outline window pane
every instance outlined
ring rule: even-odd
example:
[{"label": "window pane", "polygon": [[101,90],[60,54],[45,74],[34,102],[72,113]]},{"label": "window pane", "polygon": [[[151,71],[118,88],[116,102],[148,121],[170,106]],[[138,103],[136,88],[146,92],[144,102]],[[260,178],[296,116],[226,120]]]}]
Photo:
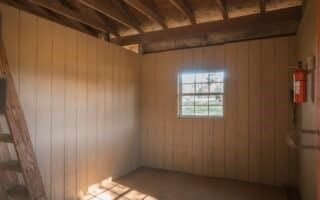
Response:
[{"label": "window pane", "polygon": [[212,82],[223,82],[224,80],[224,72],[217,72],[213,73],[210,73],[209,76],[209,81]]},{"label": "window pane", "polygon": [[195,109],[195,115],[200,116],[208,116],[208,106],[196,106]]},{"label": "window pane", "polygon": [[188,73],[179,74],[180,79],[180,83],[179,87],[180,93],[179,97],[180,107],[180,116],[223,116],[224,94],[224,72],[214,72],[206,73],[202,72],[198,73]]},{"label": "window pane", "polygon": [[194,83],[195,81],[195,75],[190,73],[186,73],[188,74],[182,74],[181,77],[182,84],[187,83]]},{"label": "window pane", "polygon": [[208,84],[196,84],[196,93],[208,93],[209,91],[209,89]]},{"label": "window pane", "polygon": [[223,95],[210,95],[209,98],[209,104],[212,105],[223,105]]},{"label": "window pane", "polygon": [[207,83],[209,79],[209,73],[197,73],[196,76],[196,82],[199,83]]},{"label": "window pane", "polygon": [[223,106],[210,106],[209,109],[209,115],[212,116],[223,116]]},{"label": "window pane", "polygon": [[194,106],[182,106],[181,109],[181,114],[185,116],[190,116],[195,115],[194,110]]},{"label": "window pane", "polygon": [[183,94],[188,93],[195,93],[195,89],[194,84],[183,84],[182,87],[182,92]]},{"label": "window pane", "polygon": [[199,105],[208,106],[208,100],[209,100],[207,95],[203,95],[199,96],[195,96],[195,105]]},{"label": "window pane", "polygon": [[194,96],[182,96],[182,102],[181,100],[182,106],[193,106],[195,102],[194,101]]},{"label": "window pane", "polygon": [[210,83],[210,92],[213,93],[223,93],[224,91],[224,87],[223,83]]}]

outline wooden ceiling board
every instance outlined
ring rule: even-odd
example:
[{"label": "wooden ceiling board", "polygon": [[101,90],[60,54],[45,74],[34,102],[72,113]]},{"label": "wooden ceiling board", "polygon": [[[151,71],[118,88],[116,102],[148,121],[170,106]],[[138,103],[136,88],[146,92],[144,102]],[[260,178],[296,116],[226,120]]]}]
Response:
[{"label": "wooden ceiling board", "polygon": [[127,30],[128,29],[132,29],[138,33],[142,33],[143,32],[140,28],[138,24],[133,20],[126,14],[128,13],[122,5],[126,5],[125,4],[121,4],[122,1],[116,0],[66,0],[75,2],[74,4],[79,6],[81,5],[85,7],[88,9],[100,14],[102,16],[104,16],[105,21],[110,21],[115,22],[112,24],[117,24],[118,27],[119,25],[119,29],[124,29],[125,26]]},{"label": "wooden ceiling board", "polygon": [[[146,52],[159,51],[164,51],[165,49],[184,48],[221,43],[221,41],[232,41],[232,37],[239,39],[237,31],[234,26],[230,29],[230,34],[220,34],[219,31],[215,34],[202,34],[201,30],[195,29],[190,33],[182,32],[178,34],[178,39],[174,40],[167,38],[166,40],[156,41],[156,39],[162,30],[171,30],[168,32],[175,32],[173,29],[186,28],[196,21],[196,25],[203,25],[216,22],[225,24],[239,17],[255,15],[261,16],[260,0],[221,0],[225,5],[227,12],[227,16],[223,17],[221,9],[217,3],[218,0],[177,0],[186,6],[184,10],[175,5],[169,0],[133,0],[135,3],[130,2],[130,0],[59,0],[55,1],[49,0],[0,0],[8,4],[15,2],[15,7],[19,7],[20,3],[23,10],[30,10],[37,15],[42,16],[71,27],[90,34],[101,35],[101,33],[112,33],[110,37],[112,42],[116,41],[115,37],[119,35],[119,41],[125,41],[132,37],[142,38],[137,43],[143,43]],[[304,0],[266,0],[265,12],[264,15],[276,10],[284,10],[287,8],[301,6]],[[249,33],[240,33],[248,38],[263,37],[270,35],[275,35],[274,31],[278,29],[284,32],[283,27],[278,27],[276,21],[268,25],[270,29],[264,29],[263,22],[259,22],[265,33],[257,32],[253,31]],[[100,1],[100,7],[95,7],[91,5],[83,3],[82,1]],[[102,13],[99,8],[106,6]],[[282,25],[286,27],[290,31],[290,25]],[[120,4],[126,5],[124,10]],[[35,6],[41,8],[35,10]],[[152,37],[157,34],[157,37]],[[22,2],[29,2],[27,4]]]},{"label": "wooden ceiling board", "polygon": [[154,0],[143,1],[145,0],[123,0],[124,2],[144,15],[151,21],[152,21],[157,24],[162,28],[160,29],[168,29],[167,25],[164,20],[164,18],[160,13],[158,7],[153,1]]},{"label": "wooden ceiling board", "polygon": [[186,0],[189,4],[192,9],[193,9],[197,23],[202,23],[211,21],[222,20],[223,18],[221,13],[217,5],[215,0],[204,0],[198,1],[200,0]]},{"label": "wooden ceiling board", "polygon": [[227,2],[227,6],[230,19],[231,18],[232,18],[249,15],[259,13],[260,11],[260,0],[228,0]]},{"label": "wooden ceiling board", "polygon": [[[140,12],[130,6],[128,6],[128,9],[130,13],[134,16],[139,23],[141,28],[142,28],[144,32],[148,32],[157,30],[161,30],[162,29],[161,26],[156,23],[155,23],[147,17]],[[125,33],[123,34],[129,34],[129,32]]]},{"label": "wooden ceiling board", "polygon": [[190,23],[187,17],[186,17],[176,8],[168,1],[170,0],[154,0],[154,1],[157,6],[158,12],[159,10],[160,15],[164,17],[165,22],[168,26],[170,28],[182,26],[189,25]]},{"label": "wooden ceiling board", "polygon": [[267,11],[275,10],[291,7],[298,6],[303,4],[303,0],[268,0],[266,8]]}]

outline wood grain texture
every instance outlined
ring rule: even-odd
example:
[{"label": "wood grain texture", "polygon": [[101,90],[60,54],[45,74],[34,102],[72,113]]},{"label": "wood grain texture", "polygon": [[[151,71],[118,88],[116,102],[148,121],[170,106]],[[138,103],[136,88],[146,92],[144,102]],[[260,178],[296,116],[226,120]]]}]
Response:
[{"label": "wood grain texture", "polygon": [[[13,8],[0,4],[3,22],[3,35],[8,55],[10,68],[24,109],[26,113],[27,123],[47,195],[49,199],[77,199],[80,192],[86,192],[89,186],[109,177],[115,178],[130,171],[139,165],[138,126],[138,75],[140,64],[140,56],[113,45],[73,30]],[[114,91],[122,88],[115,99]],[[115,58],[115,54],[120,56]]]},{"label": "wood grain texture", "polygon": [[[289,54],[294,46],[295,36],[270,39],[250,41],[210,47],[181,50],[150,54],[143,56],[141,79],[141,105],[142,159],[145,166],[167,169],[214,177],[220,177],[273,185],[286,185],[291,183],[296,164],[295,159],[288,159],[295,154],[289,151],[284,140],[285,132],[290,125],[289,115],[290,105],[289,92],[290,80],[288,68],[295,58]],[[211,119],[183,118],[177,118],[177,74],[185,69],[200,69],[219,70],[223,69],[226,73],[225,88],[225,98],[224,117]]]},{"label": "wood grain texture", "polygon": [[[257,39],[287,35],[291,35],[297,33],[297,26],[301,17],[301,7],[292,7],[286,9],[275,11],[271,11],[264,15],[259,14],[259,13],[226,20],[221,20],[179,27],[171,28],[164,30],[160,30],[149,32],[142,34],[124,36],[116,38],[112,38],[111,41],[120,45],[127,45],[140,43],[142,42],[146,44],[169,41],[177,41],[182,42],[191,38],[198,38],[206,34],[220,35],[217,40],[211,41],[210,44],[222,44],[247,40]],[[194,47],[191,43],[183,48]],[[128,2],[132,2],[132,0],[125,0]],[[173,49],[171,48],[163,49],[164,50]],[[134,2],[139,2],[139,0],[135,0]],[[154,51],[146,51],[149,52],[156,52]]]},{"label": "wood grain texture", "polygon": [[262,83],[261,91],[263,91],[261,101],[261,110],[263,118],[262,123],[262,139],[263,143],[261,144],[262,150],[261,154],[262,172],[262,182],[268,184],[274,183],[275,179],[275,167],[274,169],[275,161],[275,93],[275,77],[276,73],[275,68],[275,57],[274,40],[270,39],[261,41],[262,55],[264,55],[262,63],[262,68],[261,85]]},{"label": "wood grain texture", "polygon": [[[10,23],[10,21],[8,21],[2,20],[2,29],[6,29],[11,33],[2,32],[2,37],[7,39],[4,42],[5,47],[10,44],[11,48],[10,49],[6,48],[7,58],[12,61],[9,66],[10,70],[11,73],[14,78],[15,83],[17,91],[19,92],[19,82],[17,82],[19,75],[18,64],[18,57],[16,53],[18,51],[19,47],[19,41],[15,39],[20,35],[19,31],[19,27],[17,23]],[[6,15],[14,21],[16,21],[19,19],[19,15],[20,13],[16,10],[11,9],[13,10],[5,10],[2,15]],[[11,149],[14,151],[12,148]]]},{"label": "wood grain texture", "polygon": [[195,24],[196,22],[194,15],[192,11],[188,5],[184,1],[180,0],[170,0],[170,3],[178,9],[184,16],[188,18],[191,24]]},{"label": "wood grain texture", "polygon": [[253,41],[249,43],[249,52],[250,58],[249,56],[248,74],[250,78],[249,81],[249,109],[248,113],[249,117],[249,124],[251,124],[249,127],[249,179],[254,182],[260,180],[261,160],[261,120],[263,119],[261,115],[261,92],[262,94],[261,87],[261,68],[256,66],[261,65],[261,41]]},{"label": "wood grain texture", "polygon": [[[8,198],[6,192],[7,190],[13,186],[18,184],[19,182],[17,174],[13,173],[9,173],[4,170],[1,169],[0,172],[0,176],[2,177],[0,183],[1,187],[0,189],[2,190],[0,196],[2,198],[5,200]],[[10,152],[7,144],[2,142],[0,142],[0,161],[6,161],[10,159],[11,159],[10,154]],[[0,131],[3,132],[9,132],[7,125],[7,123],[4,115],[0,116]]]},{"label": "wood grain texture", "polygon": [[[139,0],[124,0],[124,2],[125,2],[133,8],[140,12],[140,13],[144,15],[155,22],[156,23],[158,23],[163,29],[167,29],[168,28],[163,19],[163,17],[158,14],[156,8],[150,6],[150,7],[144,3]],[[150,4],[152,4],[151,1]]]},{"label": "wood grain texture", "polygon": [[64,89],[65,97],[65,113],[64,111],[65,119],[65,174],[64,178],[65,184],[65,199],[72,199],[77,192],[77,140],[73,139],[77,137],[77,106],[75,103],[77,100],[76,92],[77,86],[77,51],[76,53],[77,45],[77,33],[74,31],[66,31],[65,39],[69,42],[65,49],[65,85]]},{"label": "wood grain texture", "polygon": [[1,59],[0,58],[1,64],[0,66],[2,75],[0,76],[5,77],[7,83],[6,98],[6,104],[5,115],[8,125],[10,133],[12,137],[17,156],[19,161],[18,165],[16,165],[18,162],[14,162],[14,163],[6,161],[2,163],[2,167],[7,168],[11,168],[15,170],[20,169],[22,173],[24,178],[24,182],[29,194],[30,199],[36,199],[43,200],[47,199],[42,179],[39,168],[33,148],[29,131],[23,110],[18,96],[18,92],[16,91],[14,82],[13,77],[9,70],[8,61],[1,33],[0,55]]},{"label": "wood grain texture", "polygon": [[[222,200],[230,200],[241,199],[252,200],[263,199],[282,200],[287,199],[287,197],[282,189],[280,188],[239,181],[210,178],[208,177],[195,176],[188,174],[163,170],[146,168],[141,168],[117,180],[118,183],[143,192],[136,196],[132,195],[127,198],[132,199],[161,199],[165,200],[170,199],[194,200],[201,196],[201,200],[210,200],[215,199]],[[104,199],[103,195],[97,195],[96,199]],[[153,194],[151,198],[145,194]],[[114,197],[121,196],[124,192]]]},{"label": "wood grain texture", "polygon": [[112,7],[101,0],[80,0],[79,2],[95,10],[108,17],[130,28],[132,28],[141,33],[143,32],[139,26],[131,19],[125,15],[123,15],[123,13],[115,11]]},{"label": "wood grain texture", "polygon": [[[52,109],[51,104],[52,72],[52,44],[53,40],[51,24],[44,20],[40,19],[36,31],[38,28],[37,59],[37,64],[38,68],[36,77],[37,77],[37,106],[36,108],[37,112],[37,119],[41,119],[41,124],[39,120],[36,126],[36,142],[35,149],[41,172],[48,197],[51,197],[51,172],[52,168],[51,163],[51,151],[52,147],[51,142],[52,136],[50,132],[51,128],[51,113]],[[23,98],[21,102],[24,102]]]}]

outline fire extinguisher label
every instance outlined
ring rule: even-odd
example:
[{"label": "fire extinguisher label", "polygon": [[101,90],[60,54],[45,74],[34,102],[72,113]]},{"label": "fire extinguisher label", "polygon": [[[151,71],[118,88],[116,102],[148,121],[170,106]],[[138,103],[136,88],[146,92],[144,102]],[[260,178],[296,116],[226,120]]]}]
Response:
[{"label": "fire extinguisher label", "polygon": [[300,82],[299,81],[295,81],[294,84],[294,92],[297,96],[298,95],[301,93],[300,88]]}]

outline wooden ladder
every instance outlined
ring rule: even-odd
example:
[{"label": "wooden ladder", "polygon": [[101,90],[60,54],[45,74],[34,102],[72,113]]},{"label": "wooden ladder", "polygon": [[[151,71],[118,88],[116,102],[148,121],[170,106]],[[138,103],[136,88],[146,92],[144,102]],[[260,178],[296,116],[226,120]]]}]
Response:
[{"label": "wooden ladder", "polygon": [[[0,37],[0,115],[4,116],[8,125],[9,131],[11,133],[0,133],[0,189],[2,189],[2,197],[0,194],[0,199],[22,199],[41,200],[45,200],[47,199],[39,168],[38,167],[27,126],[24,114],[22,110],[12,76],[9,70],[6,54],[2,37]],[[15,150],[17,159],[15,160],[10,159],[8,144],[12,144]],[[18,173],[21,173],[23,178],[23,184],[19,184]]]}]

